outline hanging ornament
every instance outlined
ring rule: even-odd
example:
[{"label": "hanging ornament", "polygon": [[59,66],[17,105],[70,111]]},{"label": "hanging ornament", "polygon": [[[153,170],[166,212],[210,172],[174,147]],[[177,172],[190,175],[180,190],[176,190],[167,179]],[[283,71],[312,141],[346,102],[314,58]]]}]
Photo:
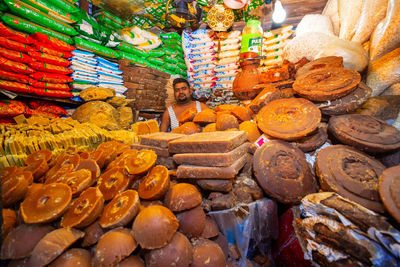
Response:
[{"label": "hanging ornament", "polygon": [[226,7],[222,4],[215,4],[210,10],[207,15],[207,23],[212,30],[218,32],[222,31],[226,31],[232,26],[234,19],[234,14],[232,10],[232,9]]}]

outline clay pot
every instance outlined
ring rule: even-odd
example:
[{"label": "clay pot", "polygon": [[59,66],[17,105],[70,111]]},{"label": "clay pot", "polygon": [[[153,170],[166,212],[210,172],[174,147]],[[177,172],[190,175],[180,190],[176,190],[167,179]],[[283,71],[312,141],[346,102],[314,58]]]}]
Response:
[{"label": "clay pot", "polygon": [[121,261],[125,258],[129,256],[137,247],[137,243],[133,237],[130,230],[125,228],[117,228],[103,235],[98,242],[95,251],[94,259],[93,260],[94,266],[113,266]]},{"label": "clay pot", "polygon": [[201,204],[202,200],[201,194],[196,187],[190,184],[186,183],[179,183],[169,189],[165,197],[164,202],[165,206],[171,210],[175,212],[186,210],[193,208]]},{"label": "clay pot", "polygon": [[245,60],[240,63],[242,68],[242,72],[238,73],[233,83],[233,92],[236,97],[241,100],[246,100],[253,99],[258,94],[260,90],[255,90],[253,87],[259,84],[260,80],[259,76],[260,74],[258,68],[261,60]]},{"label": "clay pot", "polygon": [[132,227],[135,240],[139,243],[142,248],[149,249],[161,248],[170,242],[177,230],[179,225],[177,220],[174,214],[170,210],[163,206],[156,206],[156,205],[142,209],[136,217]]},{"label": "clay pot", "polygon": [[192,246],[190,242],[185,235],[177,231],[171,241],[165,246],[161,248],[152,250],[148,252],[145,256],[146,266],[151,267],[159,267],[180,266],[184,267],[190,265],[192,261],[192,254],[193,256]]}]

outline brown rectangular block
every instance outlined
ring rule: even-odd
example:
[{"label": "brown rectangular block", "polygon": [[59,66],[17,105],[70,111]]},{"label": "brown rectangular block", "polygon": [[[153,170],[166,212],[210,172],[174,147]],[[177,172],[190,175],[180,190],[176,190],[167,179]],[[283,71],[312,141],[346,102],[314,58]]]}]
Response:
[{"label": "brown rectangular block", "polygon": [[156,76],[150,73],[147,73],[143,75],[143,78],[151,80],[155,80]]},{"label": "brown rectangular block", "polygon": [[157,76],[162,77],[168,79],[169,79],[171,75],[165,72],[160,71],[155,69],[153,69],[152,68],[151,73]]},{"label": "brown rectangular block", "polygon": [[167,149],[166,148],[162,148],[151,146],[144,145],[138,144],[132,144],[131,147],[132,149],[136,149],[139,150],[143,149],[154,150],[152,151],[156,152],[157,156],[162,157],[169,157],[170,155]]},{"label": "brown rectangular block", "polygon": [[214,191],[227,193],[231,191],[232,191],[233,185],[232,187],[233,181],[233,179],[200,179],[196,180],[197,185],[201,187],[202,189],[210,191]]},{"label": "brown rectangular block", "polygon": [[164,148],[168,148],[168,143],[173,140],[186,136],[187,135],[182,134],[178,134],[166,132],[157,132],[155,133],[148,134],[140,136],[140,144],[145,145],[159,147]]},{"label": "brown rectangular block", "polygon": [[171,154],[184,153],[223,153],[228,152],[232,150],[247,141],[247,133],[243,131],[219,131],[217,132],[211,132],[199,133],[185,136],[177,140],[171,141],[169,144],[169,150]]},{"label": "brown rectangular block", "polygon": [[176,154],[172,156],[177,164],[192,165],[203,166],[224,167],[232,165],[236,161],[248,152],[248,148],[251,143],[247,142],[229,152],[225,153],[190,153]]},{"label": "brown rectangular block", "polygon": [[156,164],[157,165],[162,165],[166,167],[168,169],[176,169],[176,164],[172,157],[157,157]]},{"label": "brown rectangular block", "polygon": [[205,179],[231,179],[235,178],[241,168],[244,166],[248,159],[248,155],[247,153],[233,163],[230,167],[210,167],[190,165],[179,165],[177,169],[177,178]]}]

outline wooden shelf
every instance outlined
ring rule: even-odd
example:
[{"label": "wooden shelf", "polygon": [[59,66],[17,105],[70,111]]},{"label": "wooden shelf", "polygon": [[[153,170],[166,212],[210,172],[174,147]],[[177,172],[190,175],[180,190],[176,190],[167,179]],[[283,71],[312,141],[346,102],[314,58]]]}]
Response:
[{"label": "wooden shelf", "polygon": [[27,98],[31,99],[46,100],[48,101],[59,102],[74,105],[80,105],[84,103],[85,102],[83,102],[72,100],[68,98],[60,98],[41,96],[21,93],[13,92],[13,93],[17,95],[17,99],[20,98]]}]

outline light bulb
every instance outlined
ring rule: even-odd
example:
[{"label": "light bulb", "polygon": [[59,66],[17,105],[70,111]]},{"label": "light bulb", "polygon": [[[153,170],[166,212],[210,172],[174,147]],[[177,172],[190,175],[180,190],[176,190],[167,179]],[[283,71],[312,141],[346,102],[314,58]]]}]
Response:
[{"label": "light bulb", "polygon": [[276,0],[274,7],[274,11],[272,15],[272,20],[276,23],[281,23],[285,20],[286,16],[286,12],[281,3],[279,0]]}]

